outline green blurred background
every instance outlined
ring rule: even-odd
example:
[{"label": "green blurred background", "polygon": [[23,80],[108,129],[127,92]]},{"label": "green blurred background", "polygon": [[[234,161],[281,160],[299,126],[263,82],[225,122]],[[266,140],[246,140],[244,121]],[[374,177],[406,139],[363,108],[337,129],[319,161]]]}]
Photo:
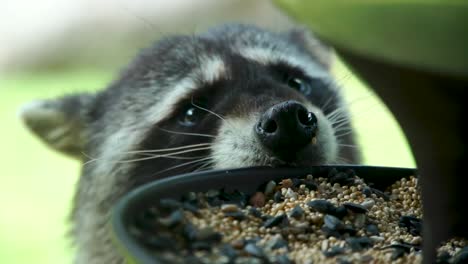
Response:
[{"label": "green blurred background", "polygon": [[[2,148],[0,162],[2,169],[0,188],[0,263],[71,263],[73,250],[66,234],[69,225],[67,219],[71,204],[74,187],[79,174],[79,163],[48,149],[23,127],[17,115],[22,104],[38,98],[49,98],[78,91],[90,91],[102,89],[117,75],[118,71],[139,48],[147,45],[149,39],[155,39],[161,34],[148,29],[148,25],[163,23],[158,21],[144,22],[133,12],[123,12],[125,16],[133,18],[134,23],[143,27],[144,35],[128,34],[97,38],[99,42],[87,42],[80,46],[74,45],[71,53],[69,39],[53,40],[54,45],[62,41],[65,48],[55,45],[56,49],[48,56],[23,63],[13,60],[0,67],[0,120],[2,121],[0,143]],[[414,161],[403,134],[395,121],[383,104],[338,61],[335,65],[334,70],[338,83],[342,86],[350,105],[359,139],[364,151],[364,163],[374,165],[414,167]],[[222,18],[221,8],[226,15],[238,12],[237,16],[220,19],[206,16],[200,12],[202,19],[194,16],[187,19],[186,24],[177,25],[176,31],[193,31],[193,23],[200,25],[196,30],[227,20],[235,20],[278,28],[288,27],[288,20],[282,17],[265,1],[259,1],[255,7],[232,0],[229,5],[215,6],[217,16]],[[99,32],[87,35],[89,40],[95,40]],[[215,1],[205,0],[206,6],[215,5]],[[257,15],[260,11],[267,14],[265,20]],[[171,28],[165,28],[164,32],[170,32]],[[106,45],[118,48],[106,49]],[[0,66],[2,50],[0,45]],[[117,10],[128,10],[123,7]],[[280,25],[278,17],[282,19]],[[214,13],[208,9],[209,14]]]}]

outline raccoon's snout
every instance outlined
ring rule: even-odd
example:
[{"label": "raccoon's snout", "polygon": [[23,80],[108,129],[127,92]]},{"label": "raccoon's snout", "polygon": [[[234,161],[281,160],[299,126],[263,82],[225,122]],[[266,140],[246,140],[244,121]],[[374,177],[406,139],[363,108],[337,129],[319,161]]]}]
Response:
[{"label": "raccoon's snout", "polygon": [[298,102],[294,101],[286,101],[273,106],[265,112],[255,126],[255,131],[257,136],[263,145],[279,158],[286,161],[293,159],[296,155],[291,155],[311,143],[312,139],[315,135],[317,130],[317,117],[312,112],[308,112],[304,106]]}]

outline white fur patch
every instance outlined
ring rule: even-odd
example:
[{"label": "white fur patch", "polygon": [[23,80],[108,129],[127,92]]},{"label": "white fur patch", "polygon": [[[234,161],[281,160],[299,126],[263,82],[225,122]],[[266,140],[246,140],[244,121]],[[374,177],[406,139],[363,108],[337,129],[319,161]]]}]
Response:
[{"label": "white fur patch", "polygon": [[227,73],[226,67],[224,62],[221,58],[213,56],[209,57],[204,56],[201,60],[202,61],[199,69],[198,69],[200,76],[201,74],[202,80],[206,83],[211,83],[223,77],[223,75],[226,75]]},{"label": "white fur patch", "polygon": [[212,158],[214,163],[213,167],[217,169],[228,168],[235,168],[258,165],[268,165],[269,157],[258,142],[254,133],[254,126],[258,119],[253,113],[252,115],[241,118],[225,118],[220,128],[216,139],[212,148]]},{"label": "white fur patch", "polygon": [[287,55],[276,50],[257,47],[243,47],[238,49],[241,56],[247,59],[255,61],[265,65],[273,64],[282,62],[305,71],[305,73],[311,77],[317,78],[328,77],[329,75],[326,71],[315,62],[310,60],[305,59],[303,56],[291,56],[295,53],[292,49]]}]

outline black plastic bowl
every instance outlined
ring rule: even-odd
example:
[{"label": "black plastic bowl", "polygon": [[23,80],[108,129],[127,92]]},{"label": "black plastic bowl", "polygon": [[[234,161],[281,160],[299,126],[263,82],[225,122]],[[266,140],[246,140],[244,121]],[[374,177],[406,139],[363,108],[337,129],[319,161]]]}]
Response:
[{"label": "black plastic bowl", "polygon": [[331,168],[336,168],[340,170],[351,168],[362,178],[368,183],[373,183],[375,188],[384,190],[396,181],[416,174],[416,169],[404,168],[345,165],[347,166],[319,166],[307,168],[279,168],[257,167],[227,170],[219,170],[185,174],[152,182],[142,186],[126,194],[116,205],[112,213],[111,226],[115,242],[129,263],[162,263],[156,255],[141,245],[137,239],[130,234],[128,229],[137,214],[152,205],[156,205],[161,198],[173,198],[177,199],[189,191],[202,192],[212,189],[219,189],[223,188],[227,191],[238,190],[250,194],[255,192],[259,186],[271,180],[278,180],[286,178],[303,177],[308,174],[319,175],[326,175]]}]

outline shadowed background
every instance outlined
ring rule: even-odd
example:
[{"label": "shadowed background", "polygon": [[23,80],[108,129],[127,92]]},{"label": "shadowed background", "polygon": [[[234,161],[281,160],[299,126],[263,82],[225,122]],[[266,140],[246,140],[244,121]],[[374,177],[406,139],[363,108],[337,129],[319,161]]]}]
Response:
[{"label": "shadowed background", "polygon": [[[291,22],[279,12],[267,1],[209,0],[192,1],[136,0],[103,1],[81,0],[46,0],[35,2],[25,0],[7,1],[0,12],[0,120],[2,120],[0,142],[1,150],[0,217],[0,263],[71,263],[73,251],[66,236],[68,226],[67,219],[71,204],[74,187],[79,173],[79,163],[47,148],[25,130],[17,116],[18,109],[25,103],[35,99],[49,98],[78,91],[94,91],[104,88],[139,49],[145,47],[162,36],[172,33],[196,33],[216,24],[232,21],[251,23],[279,30],[291,27]],[[335,64],[334,72],[348,99],[363,150],[365,164],[391,166],[414,167],[414,161],[399,127],[388,111],[376,97],[339,62]]]}]

